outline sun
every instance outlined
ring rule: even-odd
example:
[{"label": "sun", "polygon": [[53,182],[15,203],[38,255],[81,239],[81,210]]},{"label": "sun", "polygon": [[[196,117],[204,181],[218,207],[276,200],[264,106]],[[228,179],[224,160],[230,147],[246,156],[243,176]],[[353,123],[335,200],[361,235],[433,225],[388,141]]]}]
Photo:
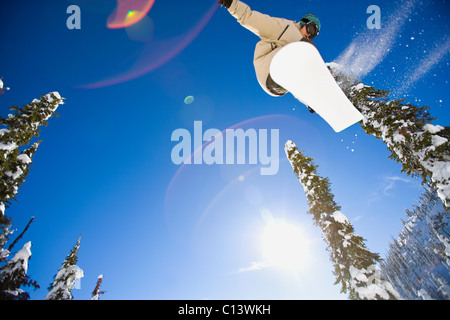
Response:
[{"label": "sun", "polygon": [[309,242],[302,228],[293,224],[288,223],[285,221],[269,221],[261,236],[263,258],[271,265],[293,271],[299,271],[307,265],[309,259],[308,244]]}]

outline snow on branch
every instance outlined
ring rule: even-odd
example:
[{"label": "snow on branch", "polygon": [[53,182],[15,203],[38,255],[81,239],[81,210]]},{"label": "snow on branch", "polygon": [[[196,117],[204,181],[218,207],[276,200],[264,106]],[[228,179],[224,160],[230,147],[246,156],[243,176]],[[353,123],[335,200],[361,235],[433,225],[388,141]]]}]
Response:
[{"label": "snow on branch", "polygon": [[391,153],[390,158],[402,164],[402,171],[412,176],[421,176],[423,185],[430,184],[436,190],[447,211],[450,207],[450,128],[432,124],[433,119],[430,114],[428,106],[419,107],[405,102],[405,100],[388,100],[389,91],[378,90],[373,87],[364,85],[355,78],[346,74],[341,66],[335,63],[330,63],[329,65],[338,84],[355,106],[364,116],[362,128],[368,134],[382,140]]}]

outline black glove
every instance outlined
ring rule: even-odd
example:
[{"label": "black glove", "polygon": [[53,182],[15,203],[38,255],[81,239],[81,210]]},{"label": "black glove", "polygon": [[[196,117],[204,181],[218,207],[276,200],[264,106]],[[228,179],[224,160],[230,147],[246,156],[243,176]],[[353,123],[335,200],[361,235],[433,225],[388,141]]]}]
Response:
[{"label": "black glove", "polygon": [[219,0],[218,4],[221,6],[225,6],[228,9],[231,5],[233,0]]}]

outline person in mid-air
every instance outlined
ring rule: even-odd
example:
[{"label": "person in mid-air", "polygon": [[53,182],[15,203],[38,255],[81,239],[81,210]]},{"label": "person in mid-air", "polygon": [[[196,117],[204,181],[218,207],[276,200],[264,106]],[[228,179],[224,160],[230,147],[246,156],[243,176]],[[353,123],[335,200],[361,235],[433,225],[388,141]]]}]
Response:
[{"label": "person in mid-air", "polygon": [[282,96],[288,92],[272,80],[269,72],[271,61],[280,48],[290,43],[298,41],[307,41],[309,42],[319,34],[320,28],[320,21],[316,16],[310,13],[306,14],[299,22],[281,18],[275,18],[259,12],[251,10],[249,6],[238,0],[219,0],[218,4],[227,8],[231,15],[235,17],[240,24],[260,37],[261,41],[256,44],[254,55],[254,65],[257,79],[262,88],[271,96]]}]

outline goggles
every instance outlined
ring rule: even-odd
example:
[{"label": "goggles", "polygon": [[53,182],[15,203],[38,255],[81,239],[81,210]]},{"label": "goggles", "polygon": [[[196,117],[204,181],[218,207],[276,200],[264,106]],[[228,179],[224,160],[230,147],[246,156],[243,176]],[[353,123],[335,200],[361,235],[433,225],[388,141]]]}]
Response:
[{"label": "goggles", "polygon": [[318,29],[315,23],[314,22],[307,19],[303,19],[300,21],[304,22],[304,26],[306,26],[306,30],[309,35],[310,35],[309,38],[311,40],[315,38],[319,33]]}]

